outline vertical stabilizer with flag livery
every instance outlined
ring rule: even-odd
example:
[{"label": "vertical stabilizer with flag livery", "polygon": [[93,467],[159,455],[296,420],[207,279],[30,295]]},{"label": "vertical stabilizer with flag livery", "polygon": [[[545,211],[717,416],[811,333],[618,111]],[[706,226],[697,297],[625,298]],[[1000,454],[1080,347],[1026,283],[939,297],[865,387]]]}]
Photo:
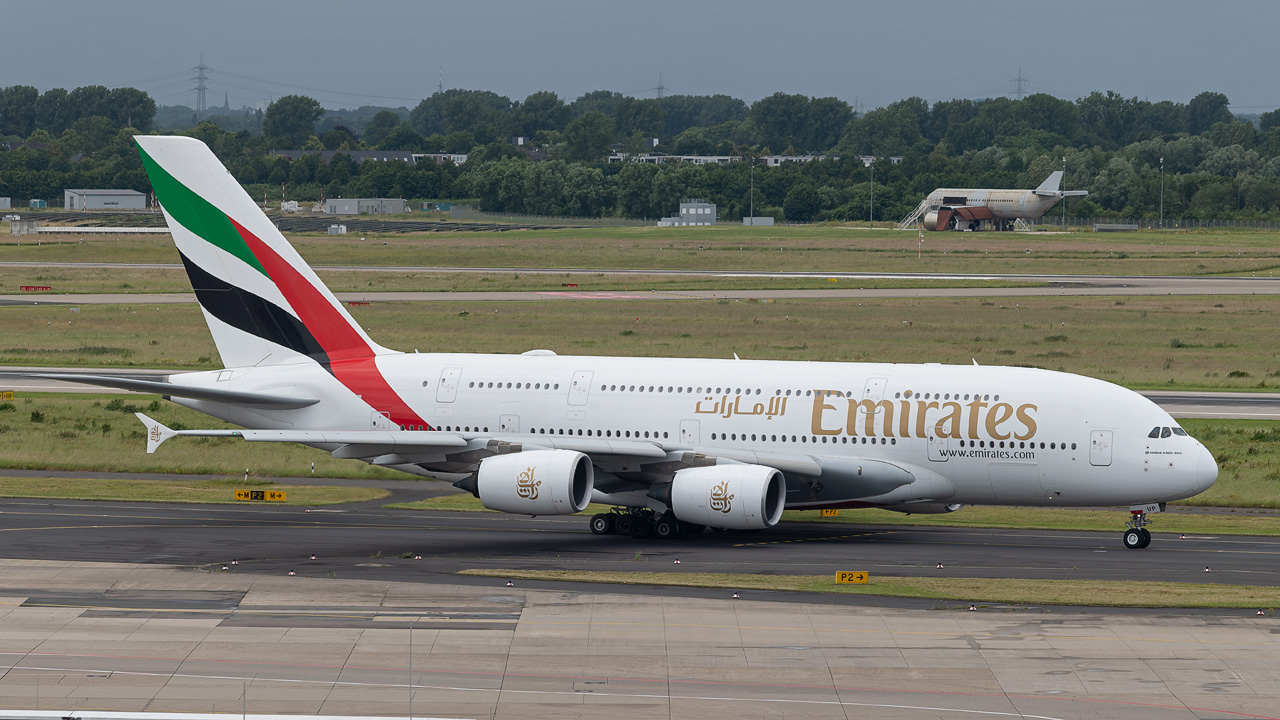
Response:
[{"label": "vertical stabilizer with flag livery", "polygon": [[137,136],[141,157],[223,361],[226,367],[245,367],[313,360],[329,367],[336,362],[370,357],[389,352],[372,342],[205,144],[193,138]]},{"label": "vertical stabilizer with flag livery", "polygon": [[377,365],[377,357],[397,354],[373,342],[203,142],[187,137],[135,136],[143,162],[225,367],[232,368],[275,366],[296,363],[316,363],[354,395],[382,415],[400,424],[426,425],[389,384]]}]

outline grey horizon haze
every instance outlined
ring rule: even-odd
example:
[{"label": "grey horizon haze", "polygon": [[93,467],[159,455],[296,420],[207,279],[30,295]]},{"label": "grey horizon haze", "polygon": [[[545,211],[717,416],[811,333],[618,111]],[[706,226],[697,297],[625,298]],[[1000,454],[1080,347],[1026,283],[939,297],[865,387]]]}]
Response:
[{"label": "grey horizon haze", "polygon": [[370,105],[412,106],[435,91],[443,67],[444,87],[489,90],[518,101],[539,90],[550,90],[568,102],[588,91],[606,89],[640,97],[655,97],[660,75],[667,94],[726,94],[751,102],[778,91],[820,97],[833,96],[869,109],[915,95],[930,101],[1011,95],[1017,73],[1030,80],[1025,90],[1069,98],[1109,89],[1128,97],[1185,102],[1204,90],[1225,93],[1236,113],[1257,113],[1280,108],[1280,89],[1268,71],[1274,61],[1272,30],[1280,18],[1280,3],[1263,0],[1035,3],[989,0],[962,6],[939,0],[888,3],[802,0],[786,4],[756,0],[652,0],[636,3],[549,0],[539,3],[493,0],[470,2],[389,0],[373,2],[223,0],[217,3],[67,0],[53,7],[3,0],[11,31],[0,43],[0,85],[33,85],[42,90],[90,85],[131,86],[150,92],[159,105],[195,105],[193,68],[202,54],[210,71],[207,105],[220,108],[226,93],[233,108],[289,94],[307,94],[330,108]]}]

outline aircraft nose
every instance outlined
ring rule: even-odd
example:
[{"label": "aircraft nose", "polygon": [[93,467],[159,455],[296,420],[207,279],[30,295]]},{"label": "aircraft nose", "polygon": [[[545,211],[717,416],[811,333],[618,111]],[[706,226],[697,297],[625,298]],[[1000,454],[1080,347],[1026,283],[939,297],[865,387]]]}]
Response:
[{"label": "aircraft nose", "polygon": [[1204,445],[1199,445],[1199,455],[1196,466],[1195,479],[1197,493],[1203,492],[1213,485],[1218,477],[1219,469],[1213,456]]}]

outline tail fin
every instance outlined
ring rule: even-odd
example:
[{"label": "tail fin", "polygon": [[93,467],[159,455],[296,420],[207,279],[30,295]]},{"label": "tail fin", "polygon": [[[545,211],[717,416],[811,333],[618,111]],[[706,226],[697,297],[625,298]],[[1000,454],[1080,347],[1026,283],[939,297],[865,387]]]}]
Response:
[{"label": "tail fin", "polygon": [[1036,194],[1053,194],[1059,191],[1064,173],[1061,170],[1053,171],[1034,191]]},{"label": "tail fin", "polygon": [[328,367],[332,362],[371,357],[389,352],[372,341],[204,143],[189,137],[135,136],[145,167],[225,367],[237,367],[288,363],[309,357]]}]

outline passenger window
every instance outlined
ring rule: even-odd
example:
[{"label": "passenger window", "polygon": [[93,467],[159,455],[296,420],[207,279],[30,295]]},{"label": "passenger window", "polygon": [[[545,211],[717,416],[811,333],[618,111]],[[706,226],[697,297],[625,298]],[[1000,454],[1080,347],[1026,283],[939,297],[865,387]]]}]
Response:
[{"label": "passenger window", "polygon": [[1159,438],[1160,434],[1160,427],[1155,427],[1148,435],[1149,438]]},{"label": "passenger window", "polygon": [[1167,438],[1171,436],[1173,431],[1168,427],[1162,427],[1161,438]]}]

